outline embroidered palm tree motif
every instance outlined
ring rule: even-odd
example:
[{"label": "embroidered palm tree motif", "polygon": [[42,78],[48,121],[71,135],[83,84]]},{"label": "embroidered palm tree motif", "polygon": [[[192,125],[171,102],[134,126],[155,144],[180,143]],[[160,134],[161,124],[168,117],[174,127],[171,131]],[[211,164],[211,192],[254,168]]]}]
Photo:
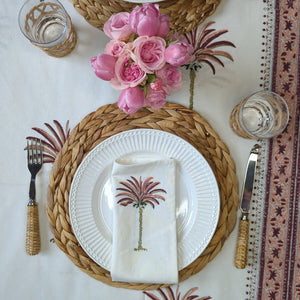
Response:
[{"label": "embroidered palm tree motif", "polygon": [[[43,154],[43,163],[54,163],[57,155],[60,151],[70,135],[69,121],[67,121],[65,128],[56,120],[52,120],[55,125],[54,127],[47,123],[44,123],[49,130],[48,132],[41,128],[37,127],[33,127],[32,129],[39,134],[45,138],[43,139],[33,136],[29,136],[25,139],[36,141],[40,141],[41,139]],[[28,147],[33,148],[36,146],[33,144]],[[24,150],[28,150],[26,146]]]},{"label": "embroidered palm tree motif", "polygon": [[224,46],[230,46],[235,48],[235,46],[232,42],[225,40],[215,40],[220,36],[228,32],[228,30],[219,30],[208,28],[216,22],[210,21],[199,28],[197,27],[191,31],[183,35],[183,38],[191,45],[192,49],[192,56],[194,57],[193,61],[192,61],[185,65],[186,69],[190,69],[190,104],[189,108],[193,110],[194,88],[196,75],[196,71],[201,68],[203,64],[207,64],[212,70],[213,74],[216,74],[216,69],[214,63],[221,65],[222,67],[226,67],[222,61],[219,57],[224,57],[232,61],[233,61],[233,57],[227,52],[215,49]]},{"label": "embroidered palm tree motif", "polygon": [[138,247],[133,249],[136,251],[147,250],[147,249],[142,247],[143,218],[143,211],[147,204],[150,204],[154,210],[156,204],[159,205],[159,200],[165,201],[165,198],[159,193],[166,193],[165,189],[157,188],[160,182],[154,182],[152,177],[148,177],[143,182],[140,175],[139,180],[132,176],[129,177],[132,179],[127,179],[127,182],[121,181],[120,184],[124,186],[116,189],[121,192],[116,195],[116,197],[122,197],[117,203],[123,206],[131,204],[139,210],[139,236]]},{"label": "embroidered palm tree motif", "polygon": [[181,298],[181,294],[179,286],[178,285],[175,293],[171,287],[163,288],[165,289],[158,288],[157,291],[159,295],[160,296],[156,296],[154,293],[146,291],[142,292],[146,295],[152,300],[206,300],[213,299],[209,296],[203,297],[197,296],[199,295],[194,294],[198,289],[197,287],[189,289]]}]

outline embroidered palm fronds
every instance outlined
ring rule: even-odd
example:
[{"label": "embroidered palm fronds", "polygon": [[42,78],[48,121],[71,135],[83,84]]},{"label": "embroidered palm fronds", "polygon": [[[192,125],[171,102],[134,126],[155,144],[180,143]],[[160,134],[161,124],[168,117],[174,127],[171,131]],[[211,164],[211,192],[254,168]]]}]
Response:
[{"label": "embroidered palm fronds", "polygon": [[[54,120],[53,122],[56,127],[54,127],[47,123],[44,123],[50,132],[48,132],[38,127],[31,128],[45,139],[41,139],[43,152],[43,163],[53,163],[57,155],[63,146],[70,134],[69,121],[66,122],[65,130],[62,126],[58,121]],[[40,138],[33,136],[29,136],[25,138],[39,142]],[[27,150],[27,147],[24,149]]]},{"label": "embroidered palm fronds", "polygon": [[169,287],[162,289],[161,288],[157,289],[157,292],[161,297],[156,296],[154,293],[145,291],[143,293],[147,295],[150,299],[155,300],[208,300],[212,298],[208,296],[206,297],[198,297],[200,296],[193,294],[199,289],[197,288],[192,288],[189,290],[181,297],[181,294],[179,290],[179,286],[177,286],[176,292],[175,295],[171,287]]},{"label": "embroidered palm fronds", "polygon": [[161,183],[159,182],[152,181],[153,177],[148,177],[143,181],[141,177],[138,179],[132,176],[129,177],[132,179],[128,179],[119,183],[124,186],[116,189],[121,192],[117,194],[116,197],[122,197],[117,203],[123,206],[126,206],[132,204],[134,207],[139,209],[139,236],[138,247],[133,250],[139,251],[142,250],[146,250],[142,245],[143,218],[143,210],[147,204],[151,205],[154,210],[155,205],[160,205],[159,200],[165,201],[165,198],[159,193],[166,193],[165,189],[156,188]]},{"label": "embroidered palm fronds", "polygon": [[186,40],[192,47],[192,57],[189,63],[184,66],[190,70],[190,109],[193,109],[194,88],[194,84],[196,76],[196,71],[200,68],[202,64],[207,64],[211,69],[214,75],[216,73],[216,69],[214,64],[220,65],[223,67],[225,66],[221,59],[223,57],[232,61],[233,61],[233,57],[227,52],[215,49],[223,46],[227,46],[236,47],[232,42],[225,40],[215,40],[224,34],[228,32],[228,30],[217,30],[209,28],[209,27],[216,22],[211,21],[203,25],[202,27],[193,29],[191,32],[184,34],[181,38]]}]

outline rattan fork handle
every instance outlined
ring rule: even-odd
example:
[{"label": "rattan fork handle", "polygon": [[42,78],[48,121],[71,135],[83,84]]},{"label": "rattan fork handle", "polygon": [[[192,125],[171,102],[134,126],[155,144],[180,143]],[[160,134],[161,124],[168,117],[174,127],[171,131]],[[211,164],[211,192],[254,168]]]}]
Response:
[{"label": "rattan fork handle", "polygon": [[236,268],[240,269],[244,269],[246,266],[247,262],[248,242],[249,225],[249,221],[247,220],[240,220],[239,231],[237,244],[235,258],[235,264]]},{"label": "rattan fork handle", "polygon": [[31,205],[27,205],[27,218],[26,239],[26,253],[30,255],[35,255],[39,253],[40,249],[40,238],[39,225],[38,210],[38,206],[36,202],[35,204]]}]

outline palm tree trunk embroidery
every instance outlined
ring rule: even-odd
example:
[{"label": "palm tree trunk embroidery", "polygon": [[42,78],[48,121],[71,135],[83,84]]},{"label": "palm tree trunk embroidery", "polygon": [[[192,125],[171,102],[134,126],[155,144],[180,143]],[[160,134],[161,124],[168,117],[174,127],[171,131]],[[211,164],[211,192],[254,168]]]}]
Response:
[{"label": "palm tree trunk embroidery", "polygon": [[143,224],[143,208],[141,207],[139,207],[139,236],[138,247],[134,249],[135,251],[146,250],[148,249],[144,248],[143,248],[142,244],[142,240]]},{"label": "palm tree trunk embroidery", "polygon": [[165,198],[160,193],[166,193],[165,189],[157,188],[157,186],[161,183],[157,181],[153,182],[153,177],[148,177],[143,182],[141,176],[137,179],[131,175],[129,180],[124,181],[119,182],[122,187],[116,189],[121,192],[116,195],[116,197],[122,197],[117,203],[123,206],[126,206],[133,203],[133,207],[138,208],[139,214],[139,237],[138,244],[137,248],[134,248],[135,251],[146,251],[147,249],[143,247],[142,243],[143,229],[143,211],[146,205],[150,204],[154,210],[155,204],[160,205],[159,200],[165,201]]}]

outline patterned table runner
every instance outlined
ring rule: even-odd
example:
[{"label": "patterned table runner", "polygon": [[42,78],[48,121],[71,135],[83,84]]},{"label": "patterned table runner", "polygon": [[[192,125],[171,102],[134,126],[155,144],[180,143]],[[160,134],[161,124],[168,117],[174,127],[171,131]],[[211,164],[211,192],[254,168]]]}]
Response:
[{"label": "patterned table runner", "polygon": [[[300,66],[299,39],[300,27],[299,22],[300,2],[295,0],[281,1],[275,1],[267,0],[266,3],[264,36],[265,40],[263,55],[266,62],[262,71],[262,88],[269,89],[281,95],[288,103],[290,114],[290,121],[285,131],[278,137],[264,144],[265,165],[261,166],[260,178],[258,182],[257,195],[255,205],[257,210],[252,222],[252,238],[249,251],[251,262],[248,272],[248,286],[247,299],[300,299],[300,265],[299,204],[300,178],[298,174],[299,170],[299,105],[300,79],[298,71]],[[260,190],[265,180],[265,194]]]}]

